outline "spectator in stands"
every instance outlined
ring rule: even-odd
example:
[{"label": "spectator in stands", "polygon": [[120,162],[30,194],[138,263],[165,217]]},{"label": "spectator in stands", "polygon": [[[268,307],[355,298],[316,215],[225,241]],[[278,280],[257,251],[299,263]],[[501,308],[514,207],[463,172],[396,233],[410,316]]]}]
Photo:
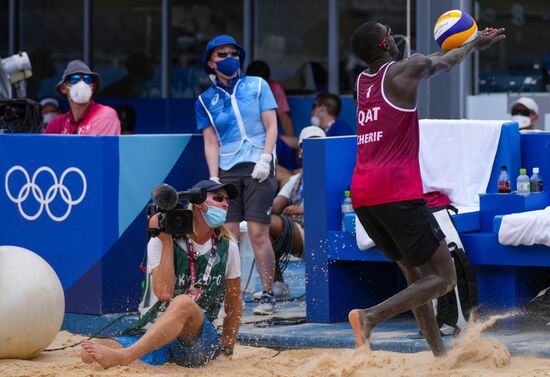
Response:
[{"label": "spectator in stands", "polygon": [[279,82],[271,79],[271,71],[269,65],[265,62],[261,60],[257,60],[250,63],[245,74],[252,76],[257,76],[261,77],[266,81],[267,81],[272,92],[278,107],[277,110],[277,115],[285,135],[290,136],[294,136],[295,134],[294,128],[290,116],[290,107],[284,90]]},{"label": "spectator in stands", "polygon": [[434,314],[432,301],[450,291],[456,284],[456,272],[444,235],[424,199],[419,160],[419,127],[417,109],[417,95],[422,80],[447,72],[457,65],[473,52],[486,49],[505,38],[504,29],[488,28],[479,32],[474,40],[458,48],[429,55],[415,54],[404,60],[396,61],[399,52],[389,26],[371,20],[358,27],[353,33],[351,43],[354,53],[367,64],[368,69],[359,75],[357,82],[358,148],[351,190],[353,207],[361,223],[369,236],[387,257],[395,261],[405,276],[408,285],[405,289],[375,306],[352,310],[348,316],[356,338],[357,346],[369,345],[371,334],[375,326],[401,313],[412,310],[421,330],[434,356],[441,357],[447,355]]},{"label": "spectator in stands", "polygon": [[53,118],[61,114],[61,110],[59,102],[56,97],[46,97],[40,100],[42,119],[44,128]]},{"label": "spectator in stands", "polygon": [[280,182],[286,182],[295,170],[299,168],[299,164],[296,154],[298,147],[298,143],[290,115],[290,109],[285,92],[279,82],[271,79],[271,72],[270,68],[266,62],[260,60],[256,60],[249,65],[246,72],[248,75],[261,77],[267,81],[274,96],[278,107],[277,111],[277,115],[284,133],[279,135],[276,146],[277,156],[277,180]]},{"label": "spectator in stands", "polygon": [[[283,299],[288,298],[289,292],[289,287],[284,281],[283,274],[290,254],[302,258],[304,249],[304,234],[303,225],[304,215],[303,198],[302,194],[303,190],[303,176],[301,171],[300,173],[293,175],[281,189],[274,200],[271,215],[271,223],[269,227],[269,232],[273,247],[276,263],[274,274],[273,294],[276,299]],[[301,130],[299,137],[299,158],[301,161],[303,155],[302,144],[303,140],[311,138],[323,138],[326,136],[323,130],[315,126],[309,126]],[[253,295],[256,300],[261,298],[262,292],[258,292]]]},{"label": "spectator in stands", "polygon": [[[231,184],[220,184],[206,179],[194,185],[192,189],[207,189],[207,196],[204,203],[191,205],[193,220],[193,232],[182,237],[175,238],[159,229],[159,213],[149,219],[149,227],[159,231],[158,237],[150,238],[147,247],[147,265],[145,291],[142,302],[139,306],[140,316],[138,323],[123,331],[123,336],[107,339],[96,339],[82,342],[81,358],[85,363],[97,362],[105,368],[121,365],[127,365],[138,359],[150,364],[157,365],[171,362],[187,367],[199,367],[206,364],[221,354],[228,357],[232,355],[238,332],[242,310],[240,287],[240,262],[238,246],[223,225],[229,204],[237,195],[237,188]],[[220,338],[212,323],[218,316],[223,303],[224,311],[223,330]]]},{"label": "spectator in stands", "polygon": [[512,120],[517,121],[521,130],[535,130],[535,125],[539,118],[539,111],[538,106],[535,100],[529,97],[521,97],[512,104],[511,110]]},{"label": "spectator in stands", "polygon": [[203,133],[205,153],[211,181],[235,184],[239,194],[237,199],[230,202],[226,226],[237,238],[240,233],[239,222],[246,220],[258,270],[263,286],[263,294],[259,305],[253,311],[258,314],[272,314],[275,308],[275,301],[272,290],[275,261],[272,246],[269,240],[269,230],[271,207],[277,188],[277,184],[274,173],[274,148],[277,137],[276,103],[267,82],[260,77],[246,76],[241,71],[245,58],[245,51],[232,36],[218,34],[209,41],[203,57],[203,68],[210,78],[212,86],[201,94],[195,104],[197,127]]},{"label": "spectator in stands", "polygon": [[145,83],[154,77],[154,69],[151,58],[150,58],[143,53],[134,53],[127,58],[126,63],[127,75],[105,87],[99,95],[100,98],[139,98],[143,96]]},{"label": "spectator in stands", "polygon": [[131,105],[125,104],[114,105],[113,107],[117,113],[118,116],[121,123],[121,134],[126,135],[132,135],[136,133],[135,127],[136,125],[136,116],[135,109]]},{"label": "spectator in stands", "polygon": [[99,75],[91,70],[86,64],[79,60],[73,60],[68,63],[61,79],[55,88],[62,96],[66,96],[69,103],[70,109],[67,113],[58,116],[51,120],[43,133],[50,134],[68,134],[91,135],[119,135],[121,131],[120,122],[116,112],[113,108],[98,104],[92,99],[93,95],[98,92],[101,86],[101,80]]},{"label": "spectator in stands", "polygon": [[337,119],[340,113],[342,107],[340,98],[336,95],[331,93],[321,93],[315,98],[311,113],[311,125],[321,127],[325,132],[327,137],[335,136],[355,135],[350,126],[345,122]]}]

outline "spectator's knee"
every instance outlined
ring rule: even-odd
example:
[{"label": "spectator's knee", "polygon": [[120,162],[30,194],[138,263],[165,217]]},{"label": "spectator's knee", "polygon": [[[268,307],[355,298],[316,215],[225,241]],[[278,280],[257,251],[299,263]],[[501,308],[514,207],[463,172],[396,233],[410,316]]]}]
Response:
[{"label": "spectator's knee", "polygon": [[187,312],[189,309],[189,307],[195,304],[193,300],[190,295],[183,294],[175,297],[170,304],[168,309],[175,312],[180,313]]}]

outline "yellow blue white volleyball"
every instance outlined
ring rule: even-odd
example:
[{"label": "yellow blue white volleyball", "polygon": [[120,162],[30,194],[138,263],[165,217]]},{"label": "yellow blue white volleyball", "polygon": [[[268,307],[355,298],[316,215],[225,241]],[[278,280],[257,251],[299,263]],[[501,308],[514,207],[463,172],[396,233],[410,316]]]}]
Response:
[{"label": "yellow blue white volleyball", "polygon": [[458,10],[451,10],[442,14],[438,19],[434,27],[434,38],[439,46],[444,50],[450,50],[461,46],[473,40],[477,35],[477,25],[474,19],[466,12]]}]

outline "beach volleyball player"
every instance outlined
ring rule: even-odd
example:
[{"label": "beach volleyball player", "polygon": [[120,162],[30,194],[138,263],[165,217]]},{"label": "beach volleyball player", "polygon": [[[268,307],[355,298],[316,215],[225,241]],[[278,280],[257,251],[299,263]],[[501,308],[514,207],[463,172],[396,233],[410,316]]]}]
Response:
[{"label": "beach volleyball player", "polygon": [[462,46],[448,51],[443,50],[431,55],[415,54],[403,61],[395,61],[398,51],[389,26],[376,22],[368,21],[354,31],[351,41],[353,52],[368,65],[368,69],[359,75],[357,81],[357,132],[358,150],[351,191],[353,205],[358,217],[368,234],[387,257],[397,262],[407,281],[408,287],[378,305],[365,309],[354,309],[349,314],[349,319],[355,334],[358,347],[369,343],[372,329],[378,324],[405,311],[412,310],[422,332],[435,356],[442,356],[446,353],[430,302],[451,290],[456,283],[455,269],[441,230],[422,197],[423,193],[418,157],[419,149],[419,127],[416,107],[417,93],[421,80],[449,71],[474,51],[486,49],[505,38],[504,29],[488,28],[478,33],[476,38]]}]

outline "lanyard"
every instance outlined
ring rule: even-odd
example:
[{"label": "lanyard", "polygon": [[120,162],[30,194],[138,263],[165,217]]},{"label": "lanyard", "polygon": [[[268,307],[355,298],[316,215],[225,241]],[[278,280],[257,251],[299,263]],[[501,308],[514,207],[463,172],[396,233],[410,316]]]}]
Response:
[{"label": "lanyard", "polygon": [[[196,279],[195,261],[196,257],[196,253],[193,245],[189,238],[187,240],[187,248],[189,259],[189,268],[191,283],[189,290],[192,291],[195,289]],[[202,282],[198,285],[206,284],[209,280],[212,267],[213,267],[216,256],[217,244],[217,240],[213,234],[211,237],[212,248],[211,249],[211,254],[208,260],[207,266],[202,278]]]}]

